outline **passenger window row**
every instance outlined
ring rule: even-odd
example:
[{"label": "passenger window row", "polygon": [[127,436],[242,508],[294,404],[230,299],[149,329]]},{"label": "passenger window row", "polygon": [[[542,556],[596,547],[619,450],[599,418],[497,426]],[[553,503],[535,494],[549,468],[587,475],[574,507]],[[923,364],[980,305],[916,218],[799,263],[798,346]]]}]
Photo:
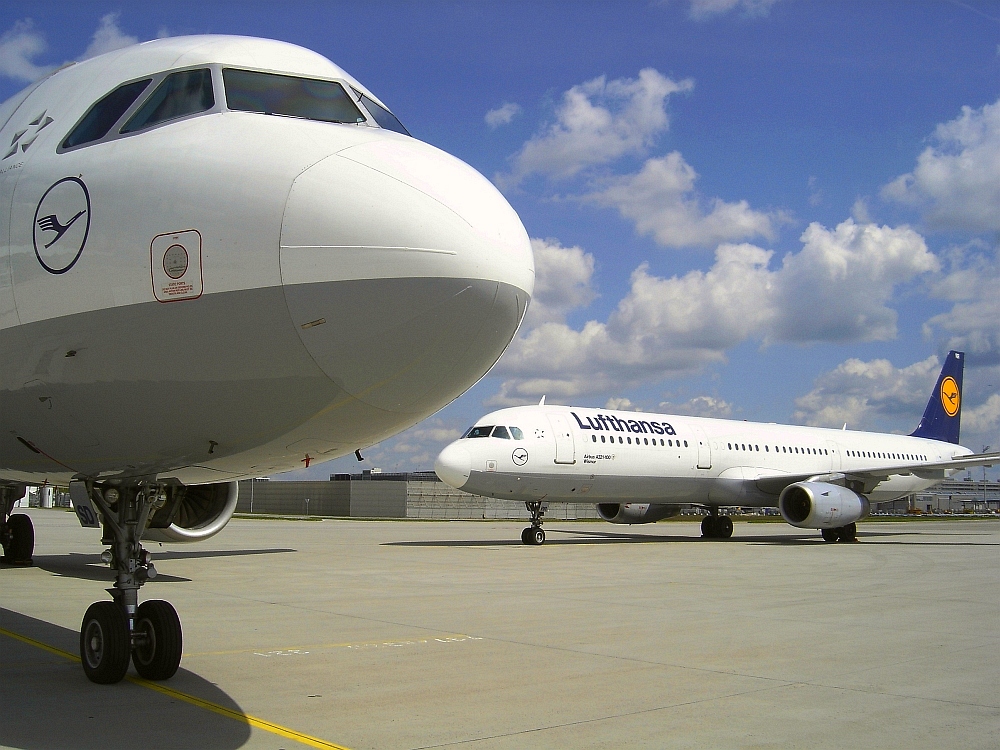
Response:
[{"label": "passenger window row", "polygon": [[847,451],[848,456],[855,457],[895,460],[924,461],[929,460],[927,456],[922,454],[904,454],[888,452],[862,451],[851,450]]},{"label": "passenger window row", "polygon": [[[662,447],[681,447],[683,441],[683,447],[688,447],[688,441],[683,440],[648,438],[643,437],[641,445],[647,445],[657,446],[657,440],[659,440],[658,445]],[[633,440],[631,436],[617,436],[617,440],[618,444],[633,444]],[[601,435],[600,438],[601,443],[611,442],[614,445],[616,436],[609,436]],[[592,442],[597,443],[597,435],[592,433]],[[636,445],[640,445],[640,438],[636,437],[634,443]]]}]

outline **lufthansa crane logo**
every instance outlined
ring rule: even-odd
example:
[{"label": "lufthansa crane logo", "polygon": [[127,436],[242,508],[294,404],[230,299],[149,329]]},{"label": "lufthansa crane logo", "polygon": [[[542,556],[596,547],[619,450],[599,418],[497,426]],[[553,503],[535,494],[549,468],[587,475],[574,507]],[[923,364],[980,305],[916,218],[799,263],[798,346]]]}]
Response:
[{"label": "lufthansa crane logo", "polygon": [[37,206],[33,223],[33,245],[37,259],[45,270],[53,274],[61,274],[70,270],[80,257],[88,238],[91,220],[91,208],[89,192],[82,180],[76,177],[66,177],[56,182],[46,190]]},{"label": "lufthansa crane logo", "polygon": [[950,417],[954,417],[958,413],[960,405],[960,394],[957,382],[950,376],[943,379],[940,389],[940,396],[942,405],[946,414]]},{"label": "lufthansa crane logo", "polygon": [[515,464],[519,466],[523,466],[527,462],[528,458],[528,453],[526,449],[522,448],[516,448],[512,453],[512,459]]}]

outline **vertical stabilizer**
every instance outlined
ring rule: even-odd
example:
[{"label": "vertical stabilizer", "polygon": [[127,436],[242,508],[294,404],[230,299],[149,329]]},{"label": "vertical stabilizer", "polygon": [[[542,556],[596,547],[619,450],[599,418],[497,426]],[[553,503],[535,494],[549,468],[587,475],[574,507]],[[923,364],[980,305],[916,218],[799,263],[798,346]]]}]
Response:
[{"label": "vertical stabilizer", "polygon": [[961,410],[961,399],[964,365],[964,353],[953,350],[949,352],[936,384],[917,429],[910,435],[954,443],[959,443]]}]

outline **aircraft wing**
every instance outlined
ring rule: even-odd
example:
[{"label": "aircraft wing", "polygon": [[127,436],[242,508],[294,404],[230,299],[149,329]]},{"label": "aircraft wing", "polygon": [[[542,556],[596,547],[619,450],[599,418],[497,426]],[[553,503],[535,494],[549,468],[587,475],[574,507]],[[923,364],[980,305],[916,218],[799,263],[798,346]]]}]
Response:
[{"label": "aircraft wing", "polygon": [[943,480],[949,476],[948,472],[965,469],[975,466],[992,466],[1000,463],[1000,451],[990,453],[974,454],[938,462],[908,464],[850,470],[820,474],[763,474],[754,478],[757,488],[766,493],[777,495],[786,487],[791,484],[804,481],[823,481],[840,484],[857,483],[863,485],[862,492],[869,493],[882,482],[895,475],[906,476],[911,475],[930,480]]}]

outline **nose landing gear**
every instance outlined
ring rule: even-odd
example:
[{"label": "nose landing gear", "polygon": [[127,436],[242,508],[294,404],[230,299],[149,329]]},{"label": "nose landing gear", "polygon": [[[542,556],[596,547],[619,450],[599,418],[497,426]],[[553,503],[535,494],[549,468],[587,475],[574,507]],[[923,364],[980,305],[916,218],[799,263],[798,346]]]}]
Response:
[{"label": "nose landing gear", "polygon": [[88,482],[89,495],[102,514],[106,539],[112,546],[102,557],[117,571],[114,587],[108,590],[114,601],[95,602],[88,609],[81,626],[80,653],[85,673],[92,682],[103,684],[118,683],[127,673],[130,658],[140,676],[153,680],[166,680],[176,673],[182,654],[182,629],[177,613],[168,602],[153,600],[138,604],[138,590],[148,580],[156,577],[156,571],[149,555],[139,542],[152,514],[166,503],[166,490],[161,484],[145,483],[101,489]]},{"label": "nose landing gear", "polygon": [[535,502],[525,502],[526,508],[531,515],[531,525],[523,530],[521,534],[521,540],[524,545],[540,545],[544,543],[545,539],[545,534],[542,528],[542,516],[544,515],[545,509],[540,500]]},{"label": "nose landing gear", "polygon": [[24,486],[16,485],[0,486],[0,544],[3,550],[5,563],[16,565],[31,565],[34,542],[34,534],[33,525],[30,517],[24,514],[11,515],[14,505],[24,494]]},{"label": "nose landing gear", "polygon": [[830,543],[842,542],[848,543],[857,541],[857,528],[856,523],[852,523],[845,526],[821,530],[821,535],[824,541]]}]

